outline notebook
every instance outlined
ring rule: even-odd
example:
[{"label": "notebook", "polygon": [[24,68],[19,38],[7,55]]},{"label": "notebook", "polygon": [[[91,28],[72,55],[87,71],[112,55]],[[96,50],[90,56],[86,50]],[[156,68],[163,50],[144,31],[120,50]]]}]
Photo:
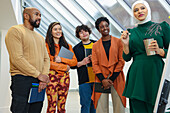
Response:
[{"label": "notebook", "polygon": [[37,102],[44,101],[45,93],[46,89],[43,89],[39,94],[38,90],[39,84],[37,83],[32,83],[32,88],[30,90],[29,98],[28,99],[28,103],[32,103]]},{"label": "notebook", "polygon": [[74,52],[72,52],[63,46],[62,46],[58,55],[60,57],[67,58],[68,59],[72,59],[74,54],[72,53]]},{"label": "notebook", "polygon": [[103,85],[102,84],[102,83],[95,82],[95,90],[93,91],[100,93],[111,93],[111,88],[107,89],[104,89]]},{"label": "notebook", "polygon": [[[87,57],[92,54],[92,49],[85,49],[85,57]],[[92,62],[91,62],[86,65],[88,67],[92,67]]]}]

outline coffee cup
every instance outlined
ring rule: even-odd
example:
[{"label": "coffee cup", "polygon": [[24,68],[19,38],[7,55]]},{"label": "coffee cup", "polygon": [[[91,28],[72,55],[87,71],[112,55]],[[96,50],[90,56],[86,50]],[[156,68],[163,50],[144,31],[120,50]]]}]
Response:
[{"label": "coffee cup", "polygon": [[145,51],[146,49],[147,56],[154,55],[157,53],[154,51],[150,51],[152,50],[148,49],[148,46],[152,43],[150,42],[154,41],[154,38],[146,38],[143,40],[145,47]]}]

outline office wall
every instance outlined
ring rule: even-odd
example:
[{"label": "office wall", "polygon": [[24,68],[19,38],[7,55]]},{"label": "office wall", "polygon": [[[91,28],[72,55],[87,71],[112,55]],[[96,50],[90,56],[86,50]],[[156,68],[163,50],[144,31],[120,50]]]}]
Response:
[{"label": "office wall", "polygon": [[[1,72],[1,46],[0,46],[0,72]],[[1,43],[1,31],[0,31],[0,43]],[[0,79],[1,79],[1,76],[0,76]],[[1,44],[0,45],[1,45]]]},{"label": "office wall", "polygon": [[0,113],[7,113],[9,112],[9,108],[11,99],[10,84],[10,80],[9,67],[9,59],[5,44],[5,36],[7,32],[7,30],[1,30],[1,37],[0,35],[1,39],[0,45],[1,47],[1,54],[0,61],[1,59],[0,66]]},{"label": "office wall", "polygon": [[[12,0],[14,4],[15,2],[15,7],[13,8],[13,6],[11,2],[11,0],[1,0],[0,3],[0,16],[1,14],[0,23],[0,113],[10,113],[11,96],[10,85],[10,81],[9,66],[9,59],[7,50],[5,44],[5,36],[7,32],[10,27],[17,24],[21,20],[17,20],[13,9],[18,9],[19,9],[20,5],[17,5],[16,7],[16,4],[20,4],[19,3],[20,0]],[[21,15],[18,15],[21,13],[18,13],[17,18],[21,18]]]}]

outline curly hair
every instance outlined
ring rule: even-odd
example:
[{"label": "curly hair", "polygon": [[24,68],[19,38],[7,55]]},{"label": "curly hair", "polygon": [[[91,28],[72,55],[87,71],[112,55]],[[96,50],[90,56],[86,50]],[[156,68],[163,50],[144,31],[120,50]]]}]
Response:
[{"label": "curly hair", "polygon": [[[50,24],[47,31],[46,38],[45,40],[49,47],[50,53],[52,56],[55,56],[56,51],[55,50],[55,45],[54,40],[52,34],[52,28],[56,25],[60,25],[60,26],[62,25],[58,22],[54,22]],[[69,46],[66,40],[65,39],[63,32],[62,31],[62,35],[59,40],[59,45],[61,49],[61,46],[63,46],[67,48],[68,50],[69,48]]]},{"label": "curly hair", "polygon": [[102,21],[106,21],[108,24],[109,25],[110,24],[108,19],[105,17],[101,17],[97,19],[95,23],[95,26],[98,31],[99,29],[99,25]]},{"label": "curly hair", "polygon": [[80,33],[82,29],[83,30],[87,32],[88,31],[90,36],[91,32],[91,29],[86,25],[82,24],[81,26],[77,26],[76,29],[75,33],[77,38],[79,38],[80,40],[79,31]]}]

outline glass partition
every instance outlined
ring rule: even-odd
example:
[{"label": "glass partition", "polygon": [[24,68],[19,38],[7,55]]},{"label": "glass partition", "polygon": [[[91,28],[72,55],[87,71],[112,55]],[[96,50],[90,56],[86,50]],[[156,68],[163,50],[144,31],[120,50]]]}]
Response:
[{"label": "glass partition", "polygon": [[[24,0],[25,2],[24,7],[29,7],[27,6],[39,8],[38,9],[42,12],[42,21],[40,27],[37,31],[41,33],[44,37],[45,36],[48,26],[51,22],[58,21],[62,24],[63,28],[63,32],[66,33],[66,40],[67,40],[74,45],[73,46],[79,42],[80,40],[75,37],[75,29],[78,25],[85,24],[89,26],[92,30],[91,38],[95,40],[98,40],[101,36],[100,34],[95,27],[95,22],[99,17],[103,16],[107,16],[110,22],[110,26],[111,30],[110,34],[117,37],[120,37],[120,29],[118,28],[125,29],[134,27],[131,10],[131,5],[137,0],[124,0],[120,1],[116,0]],[[167,7],[162,6],[159,0],[145,0],[150,4],[152,13],[152,21],[157,22],[167,21],[170,25],[169,13],[168,10],[164,9]],[[165,0],[168,5],[169,1],[170,0]],[[122,5],[125,4],[126,6]]]}]

